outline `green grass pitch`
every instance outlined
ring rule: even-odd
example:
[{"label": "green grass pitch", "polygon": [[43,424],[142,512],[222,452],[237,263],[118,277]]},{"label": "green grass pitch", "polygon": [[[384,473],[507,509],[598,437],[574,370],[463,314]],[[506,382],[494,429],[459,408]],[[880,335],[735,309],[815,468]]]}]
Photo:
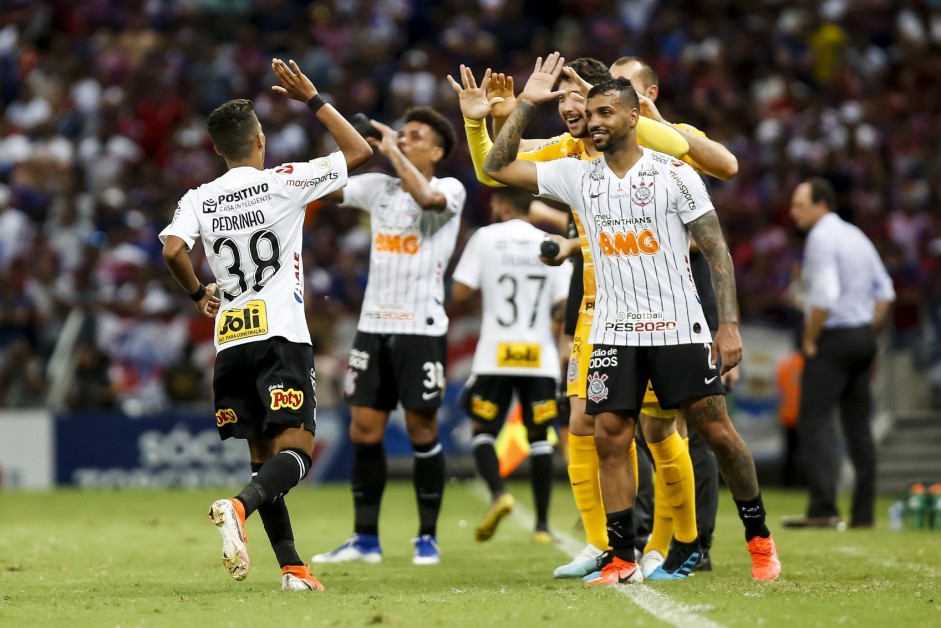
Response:
[{"label": "green grass pitch", "polygon": [[[765,492],[765,501],[783,565],[782,579],[774,583],[752,582],[741,526],[724,491],[713,553],[714,571],[682,582],[636,585],[629,591],[588,587],[580,581],[551,579],[552,568],[568,560],[559,547],[534,545],[524,516],[505,520],[492,541],[483,544],[473,541],[473,527],[486,508],[479,485],[452,481],[447,490],[438,532],[444,562],[436,567],[414,567],[410,561],[417,519],[411,484],[397,481],[387,488],[381,525],[384,563],[319,566],[314,571],[327,587],[326,593],[282,593],[279,588],[279,570],[257,516],[248,521],[252,570],[246,582],[234,582],[219,564],[219,536],[204,515],[212,499],[232,494],[227,491],[0,492],[0,626],[267,626],[290,625],[345,626],[551,626],[628,625],[785,626],[885,626],[889,628],[941,625],[941,531],[887,531],[885,523],[886,499],[878,503],[879,525],[872,531],[784,530],[776,523],[782,514],[802,512],[803,493]],[[302,558],[338,546],[351,532],[352,508],[348,486],[330,485],[298,487],[287,497]],[[551,523],[558,532],[583,540],[572,527],[578,517],[566,484],[555,486]],[[523,511],[530,507],[528,484],[510,485]]]}]

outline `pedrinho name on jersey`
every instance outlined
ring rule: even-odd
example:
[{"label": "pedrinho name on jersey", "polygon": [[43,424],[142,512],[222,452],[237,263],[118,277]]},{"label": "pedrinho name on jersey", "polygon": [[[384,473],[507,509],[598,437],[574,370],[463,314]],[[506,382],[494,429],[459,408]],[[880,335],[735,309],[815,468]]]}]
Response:
[{"label": "pedrinho name on jersey", "polygon": [[212,218],[211,232],[242,230],[254,228],[265,223],[265,218],[264,214],[260,209],[243,214],[231,216],[223,216]]}]

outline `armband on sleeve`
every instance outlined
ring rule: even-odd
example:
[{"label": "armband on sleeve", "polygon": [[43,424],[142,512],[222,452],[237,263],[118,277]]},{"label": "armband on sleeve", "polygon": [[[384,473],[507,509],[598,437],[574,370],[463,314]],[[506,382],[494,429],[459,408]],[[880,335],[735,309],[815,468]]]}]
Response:
[{"label": "armband on sleeve", "polygon": [[678,158],[684,157],[689,149],[689,144],[680,132],[672,127],[642,116],[638,118],[636,133],[638,143],[655,151],[665,153]]},{"label": "armband on sleeve", "polygon": [[487,130],[485,120],[474,120],[464,117],[464,125],[468,147],[477,179],[482,183],[490,187],[505,187],[502,183],[497,182],[486,174],[482,168],[487,156],[493,147],[493,143]]}]

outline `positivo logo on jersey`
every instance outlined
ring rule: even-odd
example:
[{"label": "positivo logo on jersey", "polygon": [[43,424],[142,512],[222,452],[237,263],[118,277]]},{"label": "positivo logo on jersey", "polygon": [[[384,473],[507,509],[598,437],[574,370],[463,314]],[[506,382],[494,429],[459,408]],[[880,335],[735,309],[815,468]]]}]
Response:
[{"label": "positivo logo on jersey", "polygon": [[653,231],[648,228],[638,233],[630,232],[619,232],[609,233],[603,232],[598,235],[598,243],[604,256],[621,256],[652,255],[657,253],[660,249],[660,245]]},{"label": "positivo logo on jersey", "polygon": [[499,342],[497,348],[497,366],[507,368],[538,368],[541,364],[541,345],[538,343],[523,343]]},{"label": "positivo logo on jersey", "polygon": [[202,209],[203,213],[214,213],[217,211],[218,203],[215,199],[211,198],[203,201],[202,205]]},{"label": "positivo logo on jersey", "polygon": [[256,336],[261,336],[267,334],[268,330],[266,308],[265,302],[261,300],[252,300],[242,308],[228,310],[221,312],[218,320],[217,335],[218,344],[221,345],[233,341]]}]

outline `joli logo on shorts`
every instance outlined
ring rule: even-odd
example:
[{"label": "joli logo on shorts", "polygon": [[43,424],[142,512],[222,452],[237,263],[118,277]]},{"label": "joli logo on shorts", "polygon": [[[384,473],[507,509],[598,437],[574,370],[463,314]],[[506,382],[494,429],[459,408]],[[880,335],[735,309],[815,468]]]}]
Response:
[{"label": "joli logo on shorts", "polygon": [[538,368],[541,364],[541,345],[537,343],[522,343],[500,342],[497,348],[497,366],[509,368]]},{"label": "joli logo on shorts", "polygon": [[303,391],[297,391],[290,388],[286,390],[277,389],[270,391],[271,401],[270,408],[273,410],[278,410],[283,408],[287,408],[293,410],[297,410],[301,408],[303,404],[304,396]]}]

